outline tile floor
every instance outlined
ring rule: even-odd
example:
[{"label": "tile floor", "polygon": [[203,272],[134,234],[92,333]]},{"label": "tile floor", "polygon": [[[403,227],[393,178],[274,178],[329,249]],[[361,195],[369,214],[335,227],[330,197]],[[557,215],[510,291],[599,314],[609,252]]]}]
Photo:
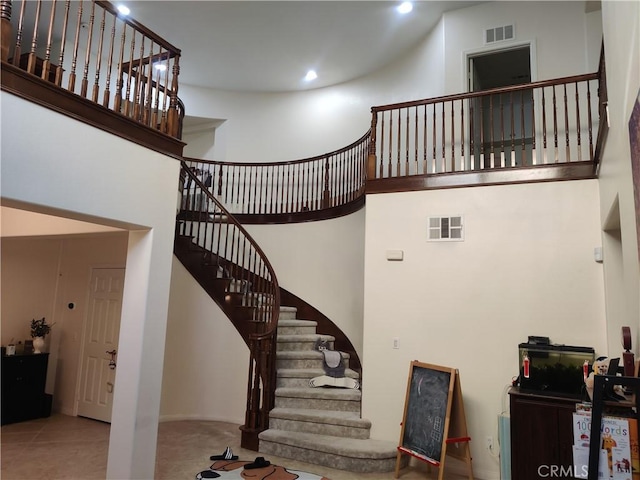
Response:
[{"label": "tile floor", "polygon": [[[109,432],[109,424],[79,417],[72,417],[55,413],[51,417],[2,426],[0,430],[1,480],[69,479],[78,480],[105,479]],[[155,480],[192,480],[198,472],[208,468],[210,455],[219,454],[229,445],[241,460],[254,460],[258,453],[240,448],[240,432],[236,424],[207,421],[174,421],[160,423],[159,430]],[[380,474],[362,474],[347,472],[272,456],[267,456],[269,461],[295,469],[323,475],[332,480],[392,480],[395,472]],[[400,480],[431,480],[437,478],[437,469],[428,472],[424,464],[419,463],[401,471]],[[467,477],[446,474],[446,480],[461,480]]]}]

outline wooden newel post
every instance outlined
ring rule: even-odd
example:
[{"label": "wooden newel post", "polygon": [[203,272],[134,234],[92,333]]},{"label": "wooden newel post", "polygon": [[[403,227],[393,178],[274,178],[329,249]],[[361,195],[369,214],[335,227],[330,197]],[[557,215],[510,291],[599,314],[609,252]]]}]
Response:
[{"label": "wooden newel post", "polygon": [[173,66],[172,75],[172,83],[170,93],[170,103],[168,115],[168,134],[174,137],[177,135],[178,129],[177,94],[178,96],[178,78],[180,69],[179,62],[180,55],[176,55]]},{"label": "wooden newel post", "polygon": [[12,33],[12,27],[10,21],[11,20],[12,4],[11,0],[0,0],[1,37],[1,62],[7,62],[8,60],[9,49]]},{"label": "wooden newel post", "polygon": [[367,165],[367,179],[371,180],[376,178],[376,141],[377,119],[377,112],[372,110],[372,118],[370,134],[370,140],[368,152]]}]

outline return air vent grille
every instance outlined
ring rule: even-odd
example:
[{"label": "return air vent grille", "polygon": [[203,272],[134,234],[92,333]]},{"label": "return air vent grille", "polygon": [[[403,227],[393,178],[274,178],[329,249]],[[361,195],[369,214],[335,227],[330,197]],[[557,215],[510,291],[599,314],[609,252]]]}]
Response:
[{"label": "return air vent grille", "polygon": [[515,39],[515,34],[514,25],[506,25],[485,30],[485,44],[493,43],[508,40]]},{"label": "return air vent grille", "polygon": [[463,228],[463,220],[462,216],[452,216],[450,217],[429,217],[428,222],[428,241],[464,241]]}]

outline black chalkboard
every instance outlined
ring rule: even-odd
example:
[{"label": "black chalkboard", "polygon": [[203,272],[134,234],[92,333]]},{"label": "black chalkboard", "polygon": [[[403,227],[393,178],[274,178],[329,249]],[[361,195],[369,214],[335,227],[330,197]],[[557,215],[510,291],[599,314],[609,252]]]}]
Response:
[{"label": "black chalkboard", "polygon": [[449,368],[415,362],[412,362],[409,377],[401,440],[401,447],[439,465],[443,455],[443,446],[447,436],[448,418],[451,406],[451,399],[455,380],[456,370]]}]

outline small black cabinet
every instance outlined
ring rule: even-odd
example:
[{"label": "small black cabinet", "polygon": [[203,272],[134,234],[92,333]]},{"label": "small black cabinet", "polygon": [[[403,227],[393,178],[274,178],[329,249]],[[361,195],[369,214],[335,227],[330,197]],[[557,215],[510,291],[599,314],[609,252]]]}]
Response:
[{"label": "small black cabinet", "polygon": [[31,354],[7,356],[1,356],[1,425],[48,416],[50,412],[50,403],[48,397],[45,393],[45,387],[49,353]]}]

